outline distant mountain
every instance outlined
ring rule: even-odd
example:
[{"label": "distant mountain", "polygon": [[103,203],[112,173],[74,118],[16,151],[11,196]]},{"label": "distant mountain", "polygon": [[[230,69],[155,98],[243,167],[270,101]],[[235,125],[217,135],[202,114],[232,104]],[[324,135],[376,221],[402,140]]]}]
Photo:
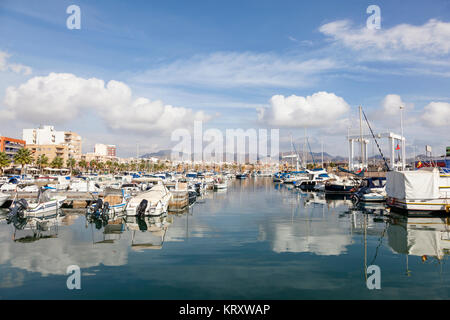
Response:
[{"label": "distant mountain", "polygon": [[[171,159],[172,150],[159,150],[159,151],[142,155],[140,158],[157,158],[163,160]],[[344,161],[348,159],[347,157],[337,156],[330,155],[330,154],[324,151],[323,156],[324,161],[329,162],[329,161],[340,162]],[[322,157],[322,152],[313,152],[312,154],[316,162],[321,161]],[[278,155],[280,160],[287,160],[290,158],[283,158],[293,153],[289,152],[282,152]],[[311,153],[307,153],[308,162],[311,162]],[[244,155],[246,162],[249,158],[249,153]],[[223,154],[223,160],[225,161],[227,157],[227,154]],[[231,156],[236,162],[237,158],[236,155]],[[192,154],[191,159],[195,158]],[[304,154],[300,154],[301,157]],[[230,155],[228,154],[228,155],[230,159]]]},{"label": "distant mountain", "polygon": [[142,158],[147,159],[152,157],[162,159],[160,160],[170,159],[172,150],[159,150],[159,151],[152,153],[148,153],[141,156],[139,157]]},{"label": "distant mountain", "polygon": [[[324,151],[323,155],[323,159],[326,163],[327,162],[331,161],[338,162],[344,161],[348,159],[347,157],[338,156],[334,156]],[[308,152],[307,155],[308,162],[311,162],[313,157],[316,162],[318,162],[322,160],[322,153],[320,152],[312,152],[312,156],[311,158],[311,153]],[[285,157],[290,155],[293,153],[289,152],[282,152],[280,157]],[[299,153],[300,157],[302,157],[304,153]],[[286,160],[290,158],[288,158],[283,159]]]}]

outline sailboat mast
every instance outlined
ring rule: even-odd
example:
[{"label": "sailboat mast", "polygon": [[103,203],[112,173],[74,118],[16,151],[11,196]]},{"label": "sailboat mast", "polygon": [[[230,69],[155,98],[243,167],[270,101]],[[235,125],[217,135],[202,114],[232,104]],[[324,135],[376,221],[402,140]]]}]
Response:
[{"label": "sailboat mast", "polygon": [[321,158],[322,168],[324,168],[324,160],[323,155],[324,157],[323,144],[323,139],[322,137],[321,146]]},{"label": "sailboat mast", "polygon": [[306,130],[307,130],[305,126],[304,131],[304,146],[303,151],[304,149],[304,155],[305,169],[307,169],[307,153],[306,149],[307,145],[307,134]]},{"label": "sailboat mast", "polygon": [[359,110],[360,124],[360,136],[361,154],[361,169],[365,168],[364,167],[365,162],[364,151],[363,133],[362,124],[362,106],[359,106]]}]

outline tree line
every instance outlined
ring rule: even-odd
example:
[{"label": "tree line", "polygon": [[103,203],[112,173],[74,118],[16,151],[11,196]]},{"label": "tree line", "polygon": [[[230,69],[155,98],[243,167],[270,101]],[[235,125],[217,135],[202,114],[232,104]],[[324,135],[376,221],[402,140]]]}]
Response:
[{"label": "tree line", "polygon": [[0,174],[3,174],[3,170],[11,165],[12,162],[17,165],[21,165],[21,174],[23,174],[25,165],[36,165],[42,174],[44,168],[49,167],[56,169],[60,169],[65,168],[70,170],[70,174],[76,174],[85,172],[102,173],[114,173],[128,171],[146,171],[150,172],[157,171],[161,171],[166,169],[169,167],[163,162],[154,163],[146,159],[124,163],[109,160],[104,162],[95,160],[87,161],[83,159],[77,161],[76,159],[72,158],[67,159],[65,163],[63,158],[57,156],[50,162],[48,157],[44,154],[41,155],[35,159],[29,149],[22,148],[15,154],[12,161],[5,152],[0,152]]}]

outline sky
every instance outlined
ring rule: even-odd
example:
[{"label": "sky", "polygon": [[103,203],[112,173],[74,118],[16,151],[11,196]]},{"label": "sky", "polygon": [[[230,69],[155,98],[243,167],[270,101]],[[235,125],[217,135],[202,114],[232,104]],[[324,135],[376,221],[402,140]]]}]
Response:
[{"label": "sky", "polygon": [[[202,121],[204,129],[216,128],[225,133],[225,129],[280,129],[280,150],[290,150],[290,136],[301,149],[306,129],[312,151],[320,152],[322,143],[329,154],[348,156],[346,134],[359,132],[358,105],[362,106],[375,132],[400,132],[400,106],[403,106],[404,131],[407,155],[423,153],[427,144],[432,146],[434,155],[442,154],[450,141],[450,1],[264,1],[111,1],[19,1],[1,0],[0,8],[0,134],[20,138],[24,129],[46,124],[61,130],[75,131],[83,137],[83,152],[92,152],[94,143],[117,144],[119,157],[135,156],[138,144],[140,154],[172,148],[171,133],[178,128],[192,129],[195,120]],[[65,11],[72,4],[80,7],[80,29],[69,29],[66,23],[71,14]],[[369,29],[367,23],[374,12],[366,13],[370,4],[380,7],[380,29]],[[377,154],[372,145],[369,154]]]}]

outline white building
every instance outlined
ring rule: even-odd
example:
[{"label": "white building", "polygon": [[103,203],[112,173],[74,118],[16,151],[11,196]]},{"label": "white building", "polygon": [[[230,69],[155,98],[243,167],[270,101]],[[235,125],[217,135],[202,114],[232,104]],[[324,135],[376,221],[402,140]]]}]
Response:
[{"label": "white building", "polygon": [[99,144],[95,144],[94,149],[94,154],[96,155],[103,156],[116,157],[116,146],[114,145]]},{"label": "white building", "polygon": [[77,158],[81,156],[82,148],[82,138],[77,134],[73,132],[58,131],[52,126],[45,125],[35,129],[23,129],[23,139],[26,143],[26,145],[64,145],[68,146],[69,157]]},{"label": "white building", "polygon": [[64,143],[64,131],[56,131],[53,126],[41,126],[40,128],[34,129],[23,129],[23,140],[25,140],[27,145],[30,144],[39,145],[43,145],[60,144]]}]

